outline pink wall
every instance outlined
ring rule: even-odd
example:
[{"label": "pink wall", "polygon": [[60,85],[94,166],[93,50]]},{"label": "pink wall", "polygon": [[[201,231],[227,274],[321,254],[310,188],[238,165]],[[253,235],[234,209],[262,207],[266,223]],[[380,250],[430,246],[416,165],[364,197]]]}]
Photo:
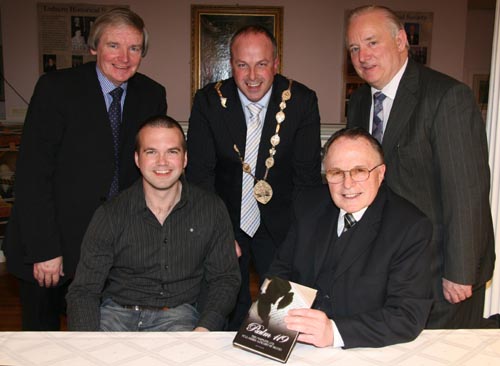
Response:
[{"label": "pink wall", "polygon": [[475,10],[469,12],[467,18],[467,33],[465,46],[464,67],[463,81],[472,87],[473,83],[473,75],[478,74],[489,74],[490,72],[492,49],[495,14],[494,10]]},{"label": "pink wall", "polygon": [[[345,10],[367,3],[367,1],[291,0],[238,0],[239,5],[284,6],[283,74],[304,83],[316,91],[319,97],[320,111],[323,123],[336,123],[340,122],[343,42],[343,22]],[[87,0],[80,2],[115,4],[128,4],[143,17],[152,36],[152,46],[141,67],[141,71],[165,85],[167,90],[170,115],[181,121],[187,121],[190,111],[190,10],[191,2],[175,0],[156,1],[152,0]],[[29,100],[38,76],[38,48],[36,6],[37,0],[0,0],[1,18],[3,33],[4,69],[7,79]],[[434,18],[431,57],[431,66],[461,80],[464,73],[464,57],[467,11],[467,0],[423,0],[410,2],[406,0],[378,1],[396,10],[434,12]],[[6,92],[6,105],[7,119],[22,120],[27,106],[7,87]],[[218,4],[235,5],[234,1],[219,0],[215,1],[193,1],[199,4]],[[72,2],[65,0],[57,0],[61,2]]]}]

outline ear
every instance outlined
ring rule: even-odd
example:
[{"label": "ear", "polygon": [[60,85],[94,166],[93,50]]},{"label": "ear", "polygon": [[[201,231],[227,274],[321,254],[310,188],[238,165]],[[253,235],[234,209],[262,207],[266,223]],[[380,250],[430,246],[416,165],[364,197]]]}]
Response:
[{"label": "ear", "polygon": [[386,165],[384,164],[379,167],[379,184],[381,184],[384,179],[386,170]]},{"label": "ear", "polygon": [[139,163],[138,160],[139,158],[138,153],[139,152],[135,151],[134,156],[135,163],[138,168],[140,169]]},{"label": "ear", "polygon": [[95,55],[93,56],[97,55],[97,51],[92,49],[90,49],[90,51],[91,55]]},{"label": "ear", "polygon": [[184,153],[184,161],[183,168],[185,169],[187,165],[188,160],[187,151]]},{"label": "ear", "polygon": [[406,50],[406,46],[408,42],[407,39],[406,31],[404,29],[400,29],[396,37],[396,43],[399,51],[401,52],[405,50]]},{"label": "ear", "polygon": [[279,57],[277,57],[274,59],[273,66],[274,74],[277,74],[278,72],[279,61]]}]

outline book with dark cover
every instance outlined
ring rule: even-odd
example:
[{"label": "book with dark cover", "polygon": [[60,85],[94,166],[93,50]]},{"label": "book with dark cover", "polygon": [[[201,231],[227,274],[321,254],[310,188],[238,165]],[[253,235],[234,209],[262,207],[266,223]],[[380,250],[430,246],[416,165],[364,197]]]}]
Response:
[{"label": "book with dark cover", "polygon": [[315,298],[317,290],[285,280],[275,277],[273,277],[265,280],[261,288],[258,298],[252,305],[247,316],[240,329],[233,340],[233,344],[244,349],[281,362],[286,363],[296,342],[299,332],[288,330],[283,318],[285,317],[289,310],[300,308],[310,308]]}]

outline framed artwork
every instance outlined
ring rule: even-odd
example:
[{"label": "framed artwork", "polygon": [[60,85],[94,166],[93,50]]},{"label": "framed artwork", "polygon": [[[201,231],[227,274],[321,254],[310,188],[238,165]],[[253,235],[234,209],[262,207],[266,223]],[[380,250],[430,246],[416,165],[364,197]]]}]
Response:
[{"label": "framed artwork", "polygon": [[[418,62],[424,65],[430,65],[430,55],[432,36],[433,16],[432,12],[397,11],[396,13],[403,24],[407,36],[409,49],[409,57]],[[365,83],[357,74],[352,63],[349,53],[345,50],[344,57],[343,80],[343,91],[341,105],[341,119],[342,123],[346,123],[347,110],[349,102],[350,96],[358,87]],[[350,12],[346,10],[345,18],[346,20]]]},{"label": "framed artwork", "polygon": [[191,96],[193,97],[196,91],[206,84],[231,77],[229,42],[233,34],[240,28],[247,25],[255,24],[265,27],[273,34],[277,42],[280,61],[279,67],[281,71],[282,58],[283,7],[253,6],[225,6],[191,5],[191,21],[192,25],[191,42]]},{"label": "framed artwork", "polygon": [[489,85],[489,74],[473,74],[473,92],[484,120],[486,122],[486,116],[488,107]]}]

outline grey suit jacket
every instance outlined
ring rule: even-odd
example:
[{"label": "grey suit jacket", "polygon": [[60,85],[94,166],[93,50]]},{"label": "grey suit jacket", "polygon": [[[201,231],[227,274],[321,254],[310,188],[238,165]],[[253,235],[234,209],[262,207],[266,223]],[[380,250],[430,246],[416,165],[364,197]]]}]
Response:
[{"label": "grey suit jacket", "polygon": [[[489,201],[490,176],[485,126],[470,89],[465,85],[445,75],[425,67],[410,59],[398,88],[383,138],[383,147],[387,169],[385,180],[393,190],[420,208],[433,221],[433,272],[436,279],[435,288],[436,296],[442,299],[441,276],[456,283],[482,285],[491,277],[495,260],[493,231]],[[348,127],[359,126],[368,129],[372,99],[369,85],[364,85],[353,94],[348,107]]]}]

